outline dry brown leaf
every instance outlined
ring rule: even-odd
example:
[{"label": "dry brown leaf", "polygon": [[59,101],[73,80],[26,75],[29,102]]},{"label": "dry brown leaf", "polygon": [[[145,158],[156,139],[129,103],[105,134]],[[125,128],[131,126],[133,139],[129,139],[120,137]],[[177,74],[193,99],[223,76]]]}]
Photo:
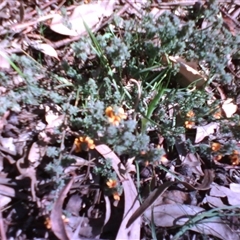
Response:
[{"label": "dry brown leaf", "polygon": [[169,56],[169,60],[173,62],[171,63],[177,63],[181,66],[180,67],[179,71],[183,78],[178,80],[180,81],[179,83],[184,87],[186,87],[190,85],[190,84],[194,84],[193,86],[197,85],[195,86],[198,88],[202,87],[206,82],[206,78],[197,71],[197,64],[194,62],[187,62],[182,58],[178,56],[172,57],[174,56]]},{"label": "dry brown leaf", "polygon": [[[77,216],[71,216],[67,225],[66,226],[67,231],[71,233],[72,229],[76,229],[74,233],[72,234],[71,239],[75,240],[76,239],[96,239],[92,237],[93,235],[93,227],[91,223],[90,225],[90,221],[88,217]],[[84,236],[84,238],[83,238],[79,236]]]},{"label": "dry brown leaf", "polygon": [[224,112],[226,117],[229,118],[230,118],[236,113],[237,109],[237,106],[234,102],[233,104],[233,99],[229,98],[225,100],[222,105],[222,109]]},{"label": "dry brown leaf", "polygon": [[169,172],[166,173],[165,178],[167,180],[172,182],[175,181],[175,177],[174,174],[171,173],[175,173],[175,166],[171,165],[173,166],[170,166]]},{"label": "dry brown leaf", "polygon": [[223,26],[224,26],[231,32],[233,36],[236,36],[236,33],[235,24],[231,18],[223,15],[222,20],[223,18],[223,24],[224,22]]},{"label": "dry brown leaf", "polygon": [[4,226],[3,218],[2,213],[3,209],[11,200],[11,198],[6,196],[4,196],[0,194],[0,228],[1,236],[1,240],[7,240],[5,227]]},{"label": "dry brown leaf", "polygon": [[183,162],[181,163],[184,165],[186,165],[191,168],[191,171],[196,174],[202,176],[204,175],[201,167],[201,163],[200,158],[198,154],[188,153],[185,158]]},{"label": "dry brown leaf", "polygon": [[4,180],[6,178],[7,174],[5,173],[3,173],[4,167],[4,157],[1,153],[0,156],[0,183],[2,183],[1,180],[3,179]]},{"label": "dry brown leaf", "polygon": [[[187,215],[193,216],[198,213],[206,210],[202,208],[201,207],[188,205],[180,204],[164,204],[162,205],[157,205],[153,206],[153,210],[152,208],[150,208],[145,211],[145,215],[148,219],[152,219],[152,212],[154,215],[153,214],[154,220],[154,224],[155,222],[156,226],[167,227],[171,227],[175,225],[175,220],[181,217],[185,216],[185,223],[188,219],[189,220],[186,216]],[[178,219],[177,224],[179,224],[179,220]]]},{"label": "dry brown leaf", "polygon": [[148,209],[167,189],[174,184],[176,183],[174,182],[165,182],[159,187],[150,193],[146,200],[143,203],[134,213],[130,218],[127,224],[127,228],[128,227],[138,218],[144,213],[145,213],[146,209]]},{"label": "dry brown leaf", "polygon": [[125,175],[127,173],[136,173],[136,168],[134,164],[133,163],[134,159],[135,161],[135,157],[131,158],[129,158],[126,163],[125,167],[126,171],[125,169],[126,172],[122,173]]},{"label": "dry brown leaf", "polygon": [[62,109],[56,104],[52,105],[54,106],[44,106],[46,114],[45,117],[45,119],[49,126],[50,124],[51,126],[52,127],[56,127],[60,126],[62,122],[60,122],[62,121],[58,118],[62,116],[61,113]]},{"label": "dry brown leaf", "polygon": [[28,195],[24,193],[15,191],[16,190],[11,187],[3,185],[0,184],[0,194],[6,196],[10,197],[14,197],[22,199],[26,199],[24,200],[28,199]]},{"label": "dry brown leaf", "polygon": [[64,120],[64,115],[61,115],[59,116],[54,120],[47,125],[46,130],[49,132],[50,129],[56,128],[62,125]]},{"label": "dry brown leaf", "polygon": [[50,26],[51,30],[64,35],[73,36],[77,36],[85,33],[86,29],[83,22],[84,21],[90,29],[94,27],[95,25],[99,23],[100,18],[104,16],[110,16],[113,12],[115,1],[116,0],[113,0],[109,1],[100,1],[96,3],[94,2],[88,4],[84,4],[76,7],[70,17],[65,17],[58,14],[56,14],[54,18],[53,18]]},{"label": "dry brown leaf", "polygon": [[233,206],[236,205],[240,205],[240,196],[238,192],[235,192],[228,188],[223,186],[220,186],[215,183],[214,183],[211,188],[209,195],[211,196],[218,197],[222,198],[227,197],[228,201],[229,204]]},{"label": "dry brown leaf", "polygon": [[12,79],[12,84],[18,86],[16,85],[20,85],[24,83],[25,81],[23,77],[19,75],[14,75]]},{"label": "dry brown leaf", "polygon": [[48,143],[57,140],[53,138],[55,138],[56,134],[54,134],[54,129],[57,128],[62,125],[65,119],[65,115],[63,114],[61,114],[61,109],[58,105],[54,104],[55,105],[48,106],[44,106],[46,114],[45,117],[45,119],[48,124],[45,128],[45,130],[40,132],[38,137],[40,141],[44,141],[44,143]]},{"label": "dry brown leaf", "polygon": [[154,7],[152,8],[150,13],[152,14],[154,19],[158,19],[163,13],[170,12],[169,10],[156,8],[157,7]]},{"label": "dry brown leaf", "polygon": [[[194,216],[201,212],[206,210],[197,206],[193,206],[181,204],[182,205],[174,204],[167,204],[165,205],[155,206],[154,209],[149,208],[144,214],[150,219],[152,219],[152,213],[153,215],[154,222],[157,226],[166,227],[170,227],[178,225],[184,225],[188,221],[190,216]],[[227,225],[220,217],[213,217],[215,218],[204,219],[199,221],[192,225],[189,229],[190,230],[204,234],[208,235],[212,235],[224,240],[229,239],[239,239],[238,234],[233,232]]]},{"label": "dry brown leaf", "polygon": [[6,138],[5,138],[1,136],[0,137],[0,146],[1,146],[8,151],[12,153],[14,154],[12,155],[16,155],[17,153],[17,151],[15,143],[13,138],[12,137]]},{"label": "dry brown leaf", "polygon": [[180,204],[189,203],[190,201],[190,195],[189,193],[178,190],[172,190],[170,191],[166,191],[162,196],[162,204],[160,204],[155,201],[153,205],[154,206],[165,204]]},{"label": "dry brown leaf", "polygon": [[40,161],[41,159],[45,154],[47,149],[47,145],[43,145],[45,146],[39,144],[38,142],[34,142],[31,147],[28,155],[28,159],[31,163],[35,163]]},{"label": "dry brown leaf", "polygon": [[9,58],[8,54],[2,49],[0,49],[0,68],[5,69],[10,69],[10,64],[8,60]]},{"label": "dry brown leaf", "polygon": [[105,213],[104,226],[106,225],[109,220],[111,216],[111,204],[108,196],[104,196],[105,204],[105,210],[106,208]]},{"label": "dry brown leaf", "polygon": [[6,111],[3,116],[0,117],[0,131],[1,133],[4,127],[7,123],[7,118],[9,117],[10,113],[10,111]]},{"label": "dry brown leaf", "polygon": [[[83,196],[79,195],[79,193],[75,193],[70,195],[67,201],[65,209],[66,212],[70,213],[70,214],[67,219],[67,222],[65,226],[67,232],[69,237],[71,235],[71,239],[82,239],[82,237],[90,239],[94,239],[101,234],[104,217],[104,215],[102,215],[96,218],[92,217],[90,213],[90,212],[95,208],[90,206],[89,211],[89,214],[86,216],[79,216],[79,212],[84,209],[83,204]],[[109,201],[108,197],[106,197],[107,201]]]},{"label": "dry brown leaf", "polygon": [[39,51],[40,51],[46,55],[53,57],[59,60],[58,55],[56,51],[53,47],[48,44],[43,43],[33,42],[30,46],[35,49]]},{"label": "dry brown leaf", "polygon": [[68,193],[73,183],[74,179],[73,177],[68,183],[62,190],[59,195],[58,199],[54,202],[52,211],[50,216],[51,226],[53,232],[59,239],[64,240],[69,240],[62,217],[62,209],[64,200]]},{"label": "dry brown leaf", "polygon": [[82,197],[81,195],[77,193],[77,194],[74,193],[70,195],[68,199],[65,207],[65,211],[66,211],[72,215],[70,216],[78,216],[80,211],[81,210],[83,201],[82,202]]},{"label": "dry brown leaf", "polygon": [[222,201],[220,198],[207,195],[206,195],[202,202],[203,204],[207,204],[206,203],[210,205],[210,207],[214,208],[218,207],[222,207],[226,206]]},{"label": "dry brown leaf", "polygon": [[232,191],[238,193],[240,193],[240,184],[238,183],[230,183],[229,186]]},{"label": "dry brown leaf", "polygon": [[11,198],[7,196],[1,195],[0,193],[0,209],[2,210],[11,200]]},{"label": "dry brown leaf", "polygon": [[206,137],[214,133],[219,127],[219,123],[213,122],[214,123],[210,123],[204,126],[197,126],[196,129],[197,130],[195,139],[195,143],[199,143],[200,142]]},{"label": "dry brown leaf", "polygon": [[21,0],[20,1],[19,13],[20,15],[20,22],[23,22],[25,14],[25,10],[23,1]]},{"label": "dry brown leaf", "polygon": [[96,149],[104,158],[113,160],[112,161],[112,166],[116,173],[122,183],[124,194],[124,204],[125,202],[124,209],[123,219],[117,235],[115,239],[140,239],[140,231],[141,223],[140,218],[137,217],[135,222],[130,226],[130,224],[127,226],[128,221],[131,216],[139,207],[140,206],[137,197],[137,191],[130,175],[127,173],[123,176],[119,170],[121,167],[124,171],[124,165],[123,167],[120,160],[117,156],[107,145],[97,145]]}]

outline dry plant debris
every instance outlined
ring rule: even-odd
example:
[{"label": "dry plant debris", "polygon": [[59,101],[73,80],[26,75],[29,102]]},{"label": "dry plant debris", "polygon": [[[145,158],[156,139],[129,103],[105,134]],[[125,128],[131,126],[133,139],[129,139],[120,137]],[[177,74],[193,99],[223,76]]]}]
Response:
[{"label": "dry plant debris", "polygon": [[[7,0],[0,3],[0,145],[0,229],[1,239],[160,239],[221,239],[225,240],[240,239],[240,136],[239,132],[240,82],[240,4],[233,1],[137,1],[133,0],[87,1],[35,1]],[[205,39],[200,43],[199,33],[203,33]],[[216,36],[222,41],[219,47]],[[224,75],[229,81],[221,81]],[[213,41],[205,35],[209,34]]]}]

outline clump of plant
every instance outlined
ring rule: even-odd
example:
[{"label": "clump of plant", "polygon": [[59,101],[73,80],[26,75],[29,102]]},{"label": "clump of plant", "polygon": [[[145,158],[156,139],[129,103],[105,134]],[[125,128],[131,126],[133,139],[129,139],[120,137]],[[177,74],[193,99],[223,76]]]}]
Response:
[{"label": "clump of plant", "polygon": [[[46,156],[50,162],[45,169],[55,182],[58,188],[62,187],[64,182],[63,164],[70,164],[73,160],[67,155],[72,154],[86,158],[91,158],[91,153],[98,144],[108,144],[119,156],[134,157],[137,164],[142,161],[149,162],[154,165],[160,165],[162,156],[170,151],[179,139],[184,142],[186,150],[190,152],[197,152],[205,157],[215,160],[228,154],[234,163],[238,163],[235,159],[238,154],[237,143],[239,137],[235,130],[238,129],[239,118],[227,119],[219,108],[221,101],[215,87],[219,84],[225,85],[235,81],[233,75],[228,72],[226,67],[230,56],[236,54],[240,44],[240,36],[233,36],[226,28],[220,15],[216,4],[210,0],[207,8],[201,7],[192,20],[185,21],[171,12],[166,12],[156,18],[148,13],[140,19],[126,19],[116,16],[112,22],[100,32],[93,34],[87,26],[88,35],[71,45],[74,55],[74,60],[72,64],[63,61],[61,67],[64,71],[48,72],[26,57],[12,56],[12,61],[18,64],[18,68],[25,82],[14,92],[14,86],[8,86],[7,92],[2,98],[0,112],[4,113],[7,109],[14,111],[21,111],[21,105],[39,105],[50,101],[60,105],[65,116],[65,121],[59,129],[56,147],[48,149]],[[201,88],[194,89],[195,83],[190,87],[183,87],[179,80],[180,65],[170,62],[170,56],[180,56],[187,61],[199,61],[199,71],[206,79],[206,84]],[[119,200],[122,191],[116,175],[111,168],[111,160],[98,159],[93,173],[104,179],[104,189],[106,193],[113,196],[115,200]],[[199,126],[204,126],[211,122],[219,123],[221,136],[215,134],[196,145],[190,131]],[[150,135],[151,130],[157,132],[164,140],[164,149],[159,140],[153,140]],[[2,72],[0,76],[4,84],[10,81]],[[202,19],[209,24],[203,29],[199,23]],[[37,81],[42,75],[51,81]],[[227,140],[223,143],[219,141],[222,135]],[[203,87],[211,87],[210,91],[206,92]],[[234,137],[236,141],[230,141],[229,137]],[[230,97],[236,98],[232,92]],[[182,140],[184,134],[186,139]]]},{"label": "clump of plant", "polygon": [[[206,124],[210,120],[214,104],[218,105],[217,101],[210,106],[206,102],[213,96],[202,90],[189,91],[172,82],[176,81],[178,69],[170,63],[167,66],[162,56],[179,55],[189,60],[198,60],[207,79],[206,84],[214,83],[228,83],[232,76],[226,72],[226,66],[227,56],[235,52],[239,42],[238,36],[231,35],[224,26],[222,18],[218,14],[217,4],[211,3],[206,11],[202,7],[193,20],[189,20],[183,26],[180,17],[168,12],[155,19],[151,14],[146,14],[140,22],[133,19],[128,20],[116,17],[111,25],[95,36],[89,32],[91,40],[86,38],[72,45],[77,60],[90,67],[89,75],[92,81],[99,86],[98,94],[91,93],[91,98],[96,95],[98,100],[110,106],[114,104],[124,107],[126,111],[135,110],[129,117],[136,121],[126,122],[126,129],[119,131],[113,130],[114,127],[108,128],[104,134],[109,143],[114,144],[112,138],[116,141],[126,135],[130,146],[133,138],[137,137],[140,131],[143,137],[149,127],[153,127],[162,133],[169,143],[173,144],[175,137],[185,132],[186,113],[191,110],[196,111],[195,124]],[[93,121],[88,118],[99,119],[100,122],[103,114],[93,113],[93,110],[88,110],[86,114],[92,112],[89,116],[84,118],[85,123]],[[203,19],[209,22],[209,26],[205,30],[199,27],[198,19]],[[170,105],[177,104],[173,116],[169,117],[168,110]],[[118,148],[117,153],[126,152],[119,149],[125,147],[117,142]],[[179,115],[184,116],[183,120],[179,122]],[[94,130],[98,131],[102,123]],[[129,79],[136,79],[135,84]],[[87,61],[90,56],[93,60]],[[103,111],[103,103],[100,109]],[[145,142],[149,142],[146,137]],[[93,126],[97,126],[97,122]]]}]

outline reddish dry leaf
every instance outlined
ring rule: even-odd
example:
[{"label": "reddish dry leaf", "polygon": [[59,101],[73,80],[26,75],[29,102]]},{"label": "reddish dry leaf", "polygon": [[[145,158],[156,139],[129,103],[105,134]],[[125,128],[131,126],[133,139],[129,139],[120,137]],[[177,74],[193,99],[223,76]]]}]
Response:
[{"label": "reddish dry leaf", "polygon": [[236,35],[235,26],[235,24],[232,20],[232,19],[226,16],[223,16],[223,23],[225,24],[223,24],[232,34],[234,36]]},{"label": "reddish dry leaf", "polygon": [[19,13],[20,15],[20,22],[23,22],[25,14],[25,10],[23,1],[21,0],[20,1]]}]

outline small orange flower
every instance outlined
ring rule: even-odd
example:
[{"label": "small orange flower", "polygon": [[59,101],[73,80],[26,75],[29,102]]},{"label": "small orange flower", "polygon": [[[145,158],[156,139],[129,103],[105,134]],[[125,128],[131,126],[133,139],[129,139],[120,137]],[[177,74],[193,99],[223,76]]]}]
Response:
[{"label": "small orange flower", "polygon": [[[49,217],[48,216],[45,220],[44,225],[45,225],[47,229],[51,229],[52,225],[51,227],[51,221]],[[61,216],[64,223],[68,223],[69,221],[69,219],[64,215]]]},{"label": "small orange flower", "polygon": [[44,226],[45,225],[47,229],[51,229],[51,222],[49,217],[47,217],[44,222]]},{"label": "small orange flower", "polygon": [[114,126],[118,126],[120,121],[127,118],[127,116],[124,112],[124,109],[121,107],[120,106],[117,110],[117,112],[116,114],[111,106],[110,106],[106,108],[105,113],[107,115],[108,119],[108,121],[114,125]]},{"label": "small orange flower", "polygon": [[115,188],[116,187],[118,183],[116,179],[109,179],[106,183],[109,188]]},{"label": "small orange flower", "polygon": [[166,164],[170,161],[168,160],[166,155],[163,155],[160,160],[160,163]]},{"label": "small orange flower", "polygon": [[240,159],[239,152],[236,150],[235,150],[232,152],[234,153],[229,156],[231,161],[232,165],[239,165],[240,163]]},{"label": "small orange flower", "polygon": [[218,111],[214,113],[213,116],[215,119],[221,119],[222,116],[221,111]]},{"label": "small orange flower", "polygon": [[189,118],[191,118],[195,116],[195,113],[191,110],[185,115]]},{"label": "small orange flower", "polygon": [[216,152],[220,150],[222,146],[221,145],[220,143],[213,142],[211,145],[211,147],[212,151]]},{"label": "small orange flower", "polygon": [[74,142],[75,148],[75,152],[81,152],[79,151],[84,150],[88,151],[90,149],[94,149],[95,147],[94,141],[89,137],[88,136],[86,137],[80,137],[75,139]]},{"label": "small orange flower", "polygon": [[61,216],[64,223],[69,223],[69,219],[64,215]]},{"label": "small orange flower", "polygon": [[195,126],[195,122],[191,121],[185,121],[185,126],[187,129],[191,129]]},{"label": "small orange flower", "polygon": [[120,201],[120,196],[118,192],[114,192],[113,194],[113,198],[117,201]]}]

